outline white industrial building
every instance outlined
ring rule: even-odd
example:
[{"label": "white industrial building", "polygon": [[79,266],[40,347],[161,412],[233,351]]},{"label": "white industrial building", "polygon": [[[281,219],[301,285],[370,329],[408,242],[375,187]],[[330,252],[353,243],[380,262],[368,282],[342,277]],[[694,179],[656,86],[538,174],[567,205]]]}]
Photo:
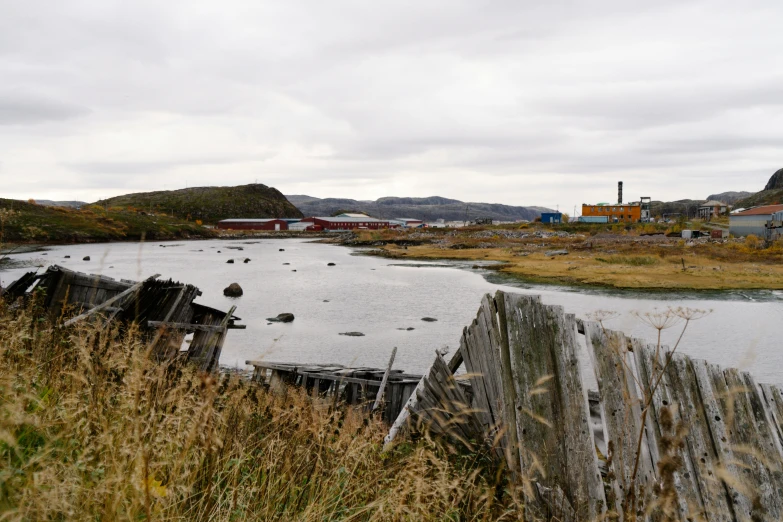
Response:
[{"label": "white industrial building", "polygon": [[736,212],[730,213],[730,234],[737,237],[747,236],[752,234],[764,239],[775,239],[781,236],[780,222],[783,221],[783,205],[767,205],[753,208]]}]

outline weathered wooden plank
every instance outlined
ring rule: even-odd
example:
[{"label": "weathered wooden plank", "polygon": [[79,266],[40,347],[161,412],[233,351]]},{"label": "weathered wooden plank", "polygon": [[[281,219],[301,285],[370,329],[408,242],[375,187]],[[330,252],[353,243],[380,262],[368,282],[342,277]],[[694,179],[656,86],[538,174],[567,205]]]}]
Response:
[{"label": "weathered wooden plank", "polygon": [[676,391],[681,415],[689,429],[687,440],[700,488],[707,519],[721,521],[744,520],[750,510],[750,505],[745,497],[730,484],[722,479],[725,474],[737,474],[723,423],[711,425],[710,419],[723,414],[715,395],[706,362],[699,360],[692,360],[681,354],[674,354],[667,375]]},{"label": "weathered wooden plank", "polygon": [[577,357],[576,324],[573,316],[565,316],[561,307],[544,306],[538,297],[499,293],[495,299],[504,301],[504,306],[498,310],[506,319],[509,365],[513,375],[511,395],[515,397],[516,425],[520,447],[519,455],[522,472],[543,486],[562,490],[580,520],[595,520],[603,514],[607,506],[589,422],[589,410],[581,379],[581,373]]},{"label": "weathered wooden plank", "polygon": [[397,347],[394,347],[386,370],[384,374],[380,385],[377,394],[376,398],[371,410],[373,412],[377,410],[380,406],[384,393],[391,369],[392,368],[397,351]]},{"label": "weathered wooden plank", "polygon": [[618,499],[630,499],[634,470],[638,467],[635,485],[637,498],[641,497],[641,491],[651,491],[655,477],[655,467],[650,458],[650,453],[643,448],[639,455],[639,460],[637,465],[637,451],[640,435],[644,436],[643,431],[641,400],[633,371],[633,357],[628,351],[628,341],[622,333],[604,329],[599,323],[590,321],[585,323],[585,338],[588,351],[591,355],[602,401],[603,415],[606,424],[608,440],[612,443],[614,449],[612,464],[617,478],[615,492]]},{"label": "weathered wooden plank", "polygon": [[[676,446],[672,438],[676,436],[677,426],[687,427],[676,404],[675,393],[670,384],[668,374],[664,372],[666,361],[665,355],[668,351],[667,346],[646,345],[638,339],[632,340],[641,384],[645,390],[650,390],[659,382],[653,394],[646,428],[650,433],[649,438],[654,438],[656,443],[650,447],[653,462],[659,467],[662,458],[672,459],[679,458],[682,464],[682,469],[673,470],[674,484],[677,493],[676,506],[668,506],[666,498],[655,498],[647,505],[665,512],[675,509],[681,520],[696,519],[706,511],[694,467],[700,456],[691,454],[689,445]],[[664,448],[660,448],[661,440],[669,440]],[[675,513],[668,513],[673,517]]]},{"label": "weathered wooden plank", "polygon": [[147,326],[154,328],[159,327],[189,331],[221,332],[224,329],[221,325],[209,325],[186,323],[178,323],[162,321],[147,321]]},{"label": "weathered wooden plank", "polygon": [[783,447],[783,395],[777,387],[767,384],[760,384],[768,414],[778,439],[778,445]]},{"label": "weathered wooden plank", "polygon": [[114,297],[96,306],[86,312],[63,323],[63,327],[70,326],[86,318],[91,316],[105,308],[110,306],[140,289],[146,281],[154,280],[161,275],[159,274],[155,274],[146,280],[135,284]]},{"label": "weathered wooden plank", "polygon": [[[723,417],[717,415],[710,420],[711,428],[718,424],[725,424],[734,458],[739,469],[734,477],[746,490],[746,495],[752,506],[748,517],[762,515],[772,520],[781,520],[783,516],[780,493],[781,489],[780,476],[772,471],[773,466],[780,470],[780,462],[771,431],[765,417],[759,418],[763,412],[755,384],[752,379],[746,380],[737,369],[730,368],[722,371],[727,387],[725,393],[721,395],[719,402],[723,410]],[[717,372],[713,372],[714,381],[723,382],[718,380]]]}]

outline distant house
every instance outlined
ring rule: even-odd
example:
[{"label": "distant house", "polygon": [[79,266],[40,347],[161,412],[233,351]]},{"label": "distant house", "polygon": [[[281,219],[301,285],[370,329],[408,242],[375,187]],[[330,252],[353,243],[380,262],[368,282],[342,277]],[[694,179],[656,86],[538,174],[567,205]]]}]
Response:
[{"label": "distant house", "polygon": [[776,224],[783,220],[783,205],[767,205],[731,213],[729,225],[730,233],[735,236],[746,236],[752,234],[764,239],[772,239],[780,234],[780,230]]},{"label": "distant house", "polygon": [[380,220],[366,216],[362,217],[344,217],[336,216],[334,217],[309,217],[301,220],[302,223],[310,223],[315,227],[327,231],[335,231],[361,229],[368,229],[373,230],[390,228],[389,221]]},{"label": "distant house", "polygon": [[424,226],[424,222],[421,220],[410,218],[396,218],[389,220],[390,224],[395,225],[395,224],[401,227],[406,228],[418,228]]},{"label": "distant house", "polygon": [[553,212],[549,213],[541,213],[541,223],[562,223],[562,213],[558,212]]},{"label": "distant house", "polygon": [[725,203],[718,201],[712,200],[705,203],[698,208],[698,216],[702,219],[708,220],[714,217],[717,217],[728,212],[729,208]]},{"label": "distant house", "polygon": [[369,216],[365,214],[361,213],[342,213],[334,217],[345,218],[361,218],[365,219],[370,217]]},{"label": "distant house", "polygon": [[287,220],[281,219],[246,219],[239,218],[235,219],[227,219],[217,222],[217,229],[234,230],[258,230],[281,231],[288,230],[289,224]]}]

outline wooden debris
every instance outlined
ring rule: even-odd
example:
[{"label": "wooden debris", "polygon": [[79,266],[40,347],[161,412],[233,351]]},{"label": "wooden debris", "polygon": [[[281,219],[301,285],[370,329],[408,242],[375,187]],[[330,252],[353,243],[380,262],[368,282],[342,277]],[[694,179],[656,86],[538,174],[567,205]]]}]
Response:
[{"label": "wooden debris", "polygon": [[187,359],[197,360],[202,370],[216,371],[227,329],[242,327],[234,324],[233,308],[228,314],[193,302],[202,293],[196,286],[167,281],[158,280],[159,273],[141,282],[114,279],[106,276],[82,274],[54,265],[43,273],[29,272],[13,283],[3,297],[11,302],[19,298],[28,298],[35,292],[44,292],[42,304],[54,321],[74,313],[78,314],[63,322],[61,327],[70,327],[101,316],[106,323],[113,320],[139,324],[151,347],[152,352],[158,360],[168,360],[179,355],[185,335],[189,332],[196,332],[187,352]]}]

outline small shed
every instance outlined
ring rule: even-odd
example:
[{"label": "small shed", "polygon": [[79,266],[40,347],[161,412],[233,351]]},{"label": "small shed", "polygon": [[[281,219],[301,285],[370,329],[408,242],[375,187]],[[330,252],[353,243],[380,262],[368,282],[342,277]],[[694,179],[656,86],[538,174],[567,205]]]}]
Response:
[{"label": "small shed", "polygon": [[541,223],[555,223],[559,224],[562,223],[562,213],[558,212],[554,212],[550,213],[541,213]]}]

